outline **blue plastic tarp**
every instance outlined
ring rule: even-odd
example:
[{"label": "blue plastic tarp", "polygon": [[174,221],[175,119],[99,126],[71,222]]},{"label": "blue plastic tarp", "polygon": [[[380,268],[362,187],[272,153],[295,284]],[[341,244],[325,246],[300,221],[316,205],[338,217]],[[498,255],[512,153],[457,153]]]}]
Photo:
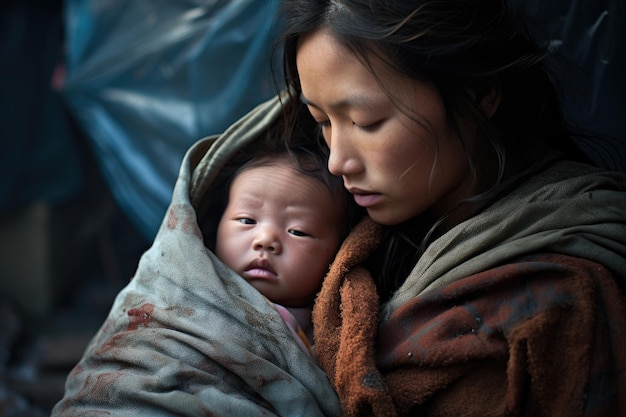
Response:
[{"label": "blue plastic tarp", "polygon": [[275,94],[270,64],[271,48],[278,26],[275,21],[278,0],[177,0],[67,0],[65,9],[67,53],[66,72],[63,93],[70,108],[89,138],[104,177],[118,203],[141,233],[151,240],[157,231],[169,202],[182,157],[192,143],[204,136],[221,132],[256,105]]}]

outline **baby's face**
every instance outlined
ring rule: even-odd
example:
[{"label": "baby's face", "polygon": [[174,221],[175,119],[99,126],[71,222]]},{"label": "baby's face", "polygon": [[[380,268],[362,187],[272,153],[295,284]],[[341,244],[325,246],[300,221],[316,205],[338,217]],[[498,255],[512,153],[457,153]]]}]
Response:
[{"label": "baby's face", "polygon": [[216,249],[216,255],[228,266],[239,274],[271,301],[290,307],[302,307],[310,303],[319,289],[322,280],[339,247],[343,213],[340,203],[334,201],[329,191],[321,181],[298,172],[284,161],[278,161],[269,165],[248,168],[239,174],[231,185],[228,204],[218,225]]}]

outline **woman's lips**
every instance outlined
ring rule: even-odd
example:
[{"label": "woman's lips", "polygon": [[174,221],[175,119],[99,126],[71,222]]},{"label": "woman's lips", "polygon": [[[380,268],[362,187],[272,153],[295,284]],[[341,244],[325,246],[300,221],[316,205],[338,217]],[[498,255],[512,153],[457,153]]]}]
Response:
[{"label": "woman's lips", "polygon": [[367,208],[376,204],[382,199],[382,195],[378,193],[373,193],[365,191],[360,189],[355,188],[351,188],[347,190],[353,194],[354,199],[357,205]]}]

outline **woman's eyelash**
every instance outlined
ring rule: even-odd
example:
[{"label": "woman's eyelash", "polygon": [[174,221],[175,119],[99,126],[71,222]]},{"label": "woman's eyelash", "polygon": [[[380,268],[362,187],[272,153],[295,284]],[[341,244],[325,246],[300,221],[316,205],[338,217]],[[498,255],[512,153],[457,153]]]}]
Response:
[{"label": "woman's eyelash", "polygon": [[[379,121],[372,123],[370,123],[365,125],[357,124],[359,123],[352,121],[352,125],[359,129],[364,130],[373,130],[379,127],[379,126],[382,122],[383,121]],[[331,124],[330,120],[327,120],[323,121],[317,122],[318,126],[322,128],[331,126]]]},{"label": "woman's eyelash", "polygon": [[365,125],[361,125],[355,122],[353,122],[353,125],[360,129],[365,130],[372,130],[377,128],[381,123],[382,122],[379,121]]}]

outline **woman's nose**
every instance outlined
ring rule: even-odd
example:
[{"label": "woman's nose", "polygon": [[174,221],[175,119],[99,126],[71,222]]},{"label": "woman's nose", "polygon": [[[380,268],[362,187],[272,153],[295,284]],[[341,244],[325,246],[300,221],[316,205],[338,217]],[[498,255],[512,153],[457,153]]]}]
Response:
[{"label": "woman's nose", "polygon": [[330,152],[328,162],[328,169],[333,175],[340,176],[355,174],[359,172],[359,165],[351,146],[349,137],[338,130],[334,130],[328,144]]},{"label": "woman's nose", "polygon": [[278,237],[278,233],[271,228],[267,227],[261,229],[256,236],[253,242],[253,249],[259,251],[267,251],[275,254],[279,254],[282,250],[282,246]]}]

